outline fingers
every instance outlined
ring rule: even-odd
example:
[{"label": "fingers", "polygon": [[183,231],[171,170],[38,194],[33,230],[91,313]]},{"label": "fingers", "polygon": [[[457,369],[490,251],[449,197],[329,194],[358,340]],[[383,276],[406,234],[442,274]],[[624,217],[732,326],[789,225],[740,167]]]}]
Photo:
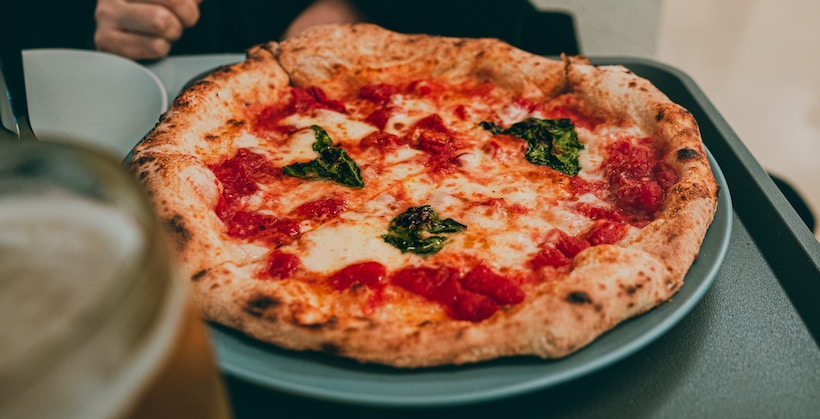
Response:
[{"label": "fingers", "polygon": [[131,3],[136,4],[142,3],[154,5],[163,6],[172,12],[178,20],[182,23],[183,27],[188,28],[195,25],[199,18],[199,4],[202,0],[125,0]]},{"label": "fingers", "polygon": [[172,43],[180,38],[185,28],[192,26],[199,20],[199,0],[98,0],[95,15],[97,26],[95,34],[96,49],[113,53],[134,59],[146,59],[161,58],[169,53]]}]

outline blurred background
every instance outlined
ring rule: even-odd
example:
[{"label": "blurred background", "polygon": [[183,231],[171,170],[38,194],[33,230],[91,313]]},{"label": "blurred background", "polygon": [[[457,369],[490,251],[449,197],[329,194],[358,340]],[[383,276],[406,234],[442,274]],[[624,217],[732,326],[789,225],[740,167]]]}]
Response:
[{"label": "blurred background", "polygon": [[820,69],[820,29],[816,26],[820,13],[820,2],[813,0],[664,0],[655,58],[685,71],[696,81],[752,153],[769,172],[789,182],[803,197],[816,216],[820,210]]},{"label": "blurred background", "polygon": [[[820,30],[813,28],[820,13],[820,1],[808,0],[529,0],[536,10],[560,16],[526,20],[528,29],[513,43],[537,53],[552,54],[556,49],[544,49],[543,39],[557,36],[558,44],[549,47],[594,56],[627,56],[653,59],[680,69],[696,82],[765,169],[792,186],[815,215],[820,211],[820,50]],[[0,46],[4,49],[47,47],[92,48],[95,0],[30,0],[6,3],[2,7],[4,22],[0,26]],[[575,33],[575,40],[559,39],[566,30]],[[203,5],[218,3],[218,0],[204,0]]]}]

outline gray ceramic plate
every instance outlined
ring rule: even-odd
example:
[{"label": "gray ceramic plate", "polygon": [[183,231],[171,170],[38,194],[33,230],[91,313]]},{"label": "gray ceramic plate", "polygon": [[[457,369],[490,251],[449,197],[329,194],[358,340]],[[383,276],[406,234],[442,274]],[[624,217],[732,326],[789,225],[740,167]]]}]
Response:
[{"label": "gray ceramic plate", "polygon": [[95,51],[64,49],[32,49],[23,51],[23,62],[30,119],[33,130],[39,138],[85,143],[93,145],[113,153],[117,157],[124,157],[156,123],[168,105],[168,97],[164,87],[156,75],[140,64],[115,55]]},{"label": "gray ceramic plate", "polygon": [[553,386],[598,370],[624,358],[649,344],[678,323],[703,297],[713,282],[726,255],[731,233],[733,211],[727,184],[717,164],[710,155],[716,178],[720,186],[719,204],[715,218],[704,240],[699,257],[685,278],[685,283],[672,301],[660,306],[644,315],[624,322],[580,351],[563,359],[551,361],[522,357],[465,366],[425,369],[408,371],[357,363],[320,354],[289,352],[254,340],[220,326],[212,326],[213,341],[220,365],[227,374],[270,389],[300,396],[356,404],[378,406],[435,406],[454,405],[503,398]]}]

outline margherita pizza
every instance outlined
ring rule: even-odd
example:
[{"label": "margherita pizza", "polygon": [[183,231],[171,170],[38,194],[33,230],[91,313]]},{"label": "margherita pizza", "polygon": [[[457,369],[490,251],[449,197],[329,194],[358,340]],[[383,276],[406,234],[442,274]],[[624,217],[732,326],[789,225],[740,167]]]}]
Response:
[{"label": "margherita pizza", "polygon": [[620,322],[668,301],[682,284],[716,211],[717,189],[695,119],[647,81],[618,66],[594,66],[581,56],[556,60],[533,55],[494,39],[469,39],[400,34],[367,24],[319,26],[294,39],[252,47],[243,62],[219,69],[183,91],[152,132],[133,150],[132,171],[143,181],[171,234],[179,261],[204,318],[286,349],[320,351],[360,361],[408,368],[473,362],[518,355],[558,358],[578,350]]}]

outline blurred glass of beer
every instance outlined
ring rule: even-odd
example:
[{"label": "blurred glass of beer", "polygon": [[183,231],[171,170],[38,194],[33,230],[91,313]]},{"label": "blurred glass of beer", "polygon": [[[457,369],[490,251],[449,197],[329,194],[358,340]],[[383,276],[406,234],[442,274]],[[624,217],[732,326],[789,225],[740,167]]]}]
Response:
[{"label": "blurred glass of beer", "polygon": [[168,417],[223,418],[231,416],[223,383],[216,368],[206,329],[188,300],[187,284],[175,275],[173,262],[161,227],[139,185],[115,159],[100,152],[68,144],[32,141],[0,142],[0,332],[0,418],[159,418]]}]

